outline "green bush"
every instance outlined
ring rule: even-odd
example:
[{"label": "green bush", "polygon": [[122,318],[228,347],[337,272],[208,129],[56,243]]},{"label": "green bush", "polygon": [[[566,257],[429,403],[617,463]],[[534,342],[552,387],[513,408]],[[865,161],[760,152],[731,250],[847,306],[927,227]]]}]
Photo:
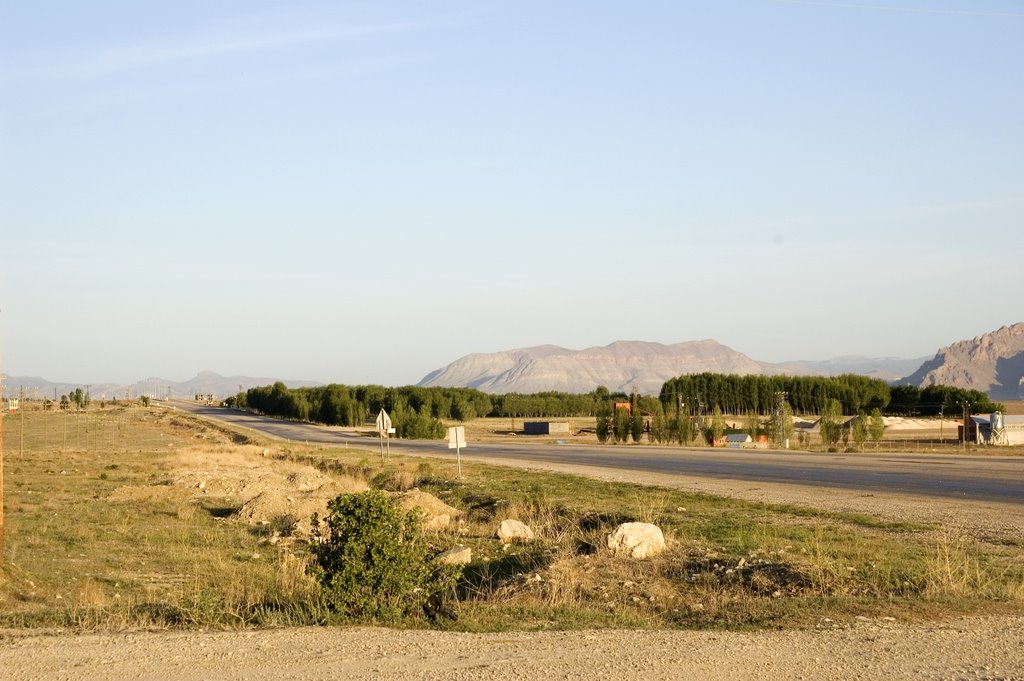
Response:
[{"label": "green bush", "polygon": [[438,564],[433,558],[434,553],[423,536],[419,512],[403,510],[383,492],[373,490],[357,494],[343,494],[329,502],[327,515],[322,521],[314,514],[311,549],[314,558],[308,570],[319,582],[326,605],[333,611],[347,618],[364,621],[388,622],[416,613],[434,592],[449,593],[460,575],[460,568]]},{"label": "green bush", "polygon": [[410,410],[409,413],[395,414],[394,421],[397,437],[404,439],[439,439],[445,437],[446,429],[443,423],[438,419],[426,414],[419,414]]}]

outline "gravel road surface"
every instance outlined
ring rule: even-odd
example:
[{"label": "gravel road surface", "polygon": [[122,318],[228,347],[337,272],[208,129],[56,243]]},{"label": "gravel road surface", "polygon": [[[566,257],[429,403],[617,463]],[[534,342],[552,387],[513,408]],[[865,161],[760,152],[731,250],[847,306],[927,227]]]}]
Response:
[{"label": "gravel road surface", "polygon": [[9,681],[35,679],[179,679],[201,681],[212,679],[695,679],[1024,679],[1024,618],[993,617],[924,625],[885,621],[824,622],[818,630],[744,633],[726,632],[604,631],[480,634],[359,628],[311,628],[232,632],[181,632],[86,635],[0,633],[0,676]]}]

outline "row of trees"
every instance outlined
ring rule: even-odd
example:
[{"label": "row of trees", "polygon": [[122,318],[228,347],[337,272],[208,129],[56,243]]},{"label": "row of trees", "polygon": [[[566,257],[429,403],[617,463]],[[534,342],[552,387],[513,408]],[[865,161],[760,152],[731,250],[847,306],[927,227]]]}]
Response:
[{"label": "row of trees", "polygon": [[679,376],[666,382],[661,389],[660,398],[665,406],[683,407],[692,414],[708,414],[716,407],[727,413],[738,414],[753,413],[764,415],[773,413],[779,404],[782,395],[797,413],[819,413],[829,399],[839,400],[845,413],[853,414],[864,409],[885,408],[890,398],[890,387],[885,381],[852,374],[830,377],[735,375],[702,373]]},{"label": "row of trees", "polygon": [[842,414],[853,415],[877,409],[885,415],[930,416],[958,414],[966,404],[974,413],[1002,410],[1002,406],[992,402],[983,392],[947,386],[929,386],[923,389],[908,385],[891,387],[883,380],[851,374],[830,377],[734,375],[703,373],[682,376],[666,381],[659,397],[666,408],[683,408],[691,414],[707,414],[717,407],[727,413],[738,414],[753,413],[763,415],[774,413],[783,398],[797,413],[820,414],[832,400],[839,402]]},{"label": "row of trees", "polygon": [[[612,393],[605,387],[581,394],[555,392],[491,395],[469,388],[355,386],[333,385],[290,389],[281,382],[248,390],[226,401],[229,405],[247,408],[272,416],[344,426],[357,426],[371,421],[381,409],[388,411],[400,437],[441,437],[445,431],[441,420],[465,421],[484,416],[518,418],[555,418],[596,416],[599,440],[639,441],[646,432],[652,441],[690,443],[702,436],[711,441],[722,436],[715,417],[724,413],[743,415],[751,424],[747,429],[753,437],[761,433],[780,443],[790,436],[785,431],[793,412],[823,414],[831,410],[850,415],[871,413],[914,416],[959,415],[966,404],[974,414],[1003,409],[979,391],[935,385],[922,389],[911,386],[891,387],[882,380],[851,374],[833,377],[748,376],[703,373],[677,377],[666,382],[658,397]],[[75,393],[68,402],[76,404],[89,398]],[[626,401],[631,404],[631,411],[613,408]]]},{"label": "row of trees", "polygon": [[928,386],[922,389],[911,385],[893,386],[890,391],[890,400],[885,412],[891,415],[916,416],[954,416],[961,415],[965,406],[973,413],[986,413],[996,411],[1006,411],[1002,404],[991,401],[987,395],[979,391],[941,385]]},{"label": "row of trees", "polygon": [[[280,381],[270,386],[255,387],[226,400],[227,405],[250,409],[269,415],[330,425],[349,426],[361,425],[373,419],[381,409],[388,411],[400,437],[443,436],[442,419],[465,421],[484,416],[523,418],[548,417],[592,416],[612,399],[626,400],[625,394],[612,394],[604,388],[585,394],[546,392],[527,395],[521,394],[488,395],[477,389],[404,386],[389,388],[375,385],[361,386],[332,385],[291,389]],[[643,398],[653,404],[657,402],[656,398]]]},{"label": "row of trees", "polygon": [[[701,439],[710,444],[719,440],[728,431],[724,414],[720,407],[715,406],[709,416],[692,415],[681,409],[667,412],[658,400],[647,402],[642,398],[633,402],[630,409],[608,407],[599,411],[596,424],[596,433],[600,442],[626,442],[631,439],[639,443],[645,433],[650,441],[656,443],[677,443],[690,446]],[[746,415],[743,428],[755,439],[762,435],[770,437],[772,441],[781,444],[791,438],[794,430],[792,409],[784,402],[766,419],[752,412]]]}]

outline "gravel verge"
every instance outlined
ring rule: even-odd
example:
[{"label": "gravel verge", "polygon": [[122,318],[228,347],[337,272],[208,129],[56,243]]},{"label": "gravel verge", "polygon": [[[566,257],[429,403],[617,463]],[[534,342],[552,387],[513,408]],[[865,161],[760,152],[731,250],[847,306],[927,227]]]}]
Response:
[{"label": "gravel verge", "polygon": [[399,631],[369,628],[309,628],[232,632],[179,632],[90,635],[0,634],[0,669],[5,679],[184,679],[550,679],[827,679],[1024,679],[1024,618],[995,617],[966,619],[927,625],[864,620],[841,626],[824,620],[817,630],[752,632],[604,631],[475,634],[429,631]]}]

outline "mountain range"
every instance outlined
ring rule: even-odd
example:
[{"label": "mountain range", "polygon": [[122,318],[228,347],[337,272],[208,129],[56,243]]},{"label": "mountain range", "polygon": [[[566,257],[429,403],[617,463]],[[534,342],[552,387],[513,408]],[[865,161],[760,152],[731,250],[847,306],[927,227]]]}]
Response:
[{"label": "mountain range", "polygon": [[[129,384],[108,383],[88,385],[53,382],[39,377],[3,376],[4,396],[15,397],[23,388],[26,396],[39,399],[67,394],[78,388],[87,389],[93,400],[134,398],[144,395],[152,397],[189,397],[199,394],[212,394],[219,397],[229,396],[253,387],[270,385],[279,380],[275,378],[236,376],[225,377],[211,371],[201,371],[191,379],[179,382],[158,378],[149,378]],[[295,380],[283,380],[286,385],[291,388],[321,385],[315,382]]]},{"label": "mountain range", "polygon": [[919,369],[899,382],[922,387],[938,384],[954,386],[981,391],[995,400],[1007,400],[1024,399],[1024,323],[1016,323],[968,340],[960,341],[940,349],[934,358],[921,365]]},{"label": "mountain range", "polygon": [[905,375],[921,364],[923,360],[877,359],[862,357],[849,357],[817,362],[807,361],[772,363],[757,361],[714,340],[708,339],[668,345],[641,341],[618,341],[602,347],[594,347],[579,351],[548,345],[484,354],[470,354],[425,376],[418,386],[470,387],[491,393],[558,391],[577,393],[589,392],[601,384],[613,391],[630,392],[634,386],[643,394],[658,394],[666,380],[687,373],[711,372],[728,374],[791,375],[832,375],[844,373],[857,373],[893,380]]},{"label": "mountain range", "polygon": [[[472,387],[491,393],[560,391],[578,393],[590,392],[601,384],[613,391],[630,392],[634,386],[643,394],[657,394],[666,380],[683,374],[707,372],[731,374],[790,375],[833,375],[852,373],[920,387],[941,384],[982,391],[997,400],[1024,399],[1024,323],[1018,323],[940,348],[933,358],[904,359],[846,356],[824,361],[793,361],[777,363],[759,362],[712,339],[670,344],[639,341],[617,341],[606,346],[575,350],[549,345],[487,353],[470,354],[426,375],[417,385],[427,387]],[[87,387],[93,399],[136,397],[141,395],[186,397],[198,394],[212,394],[221,397],[281,380],[276,378],[221,375],[204,370],[191,379],[179,382],[154,377],[130,384],[95,384]],[[53,382],[37,377],[3,376],[4,396],[15,396],[23,389],[27,397],[57,397],[87,385]],[[318,381],[282,380],[289,387],[317,386]]]},{"label": "mountain range", "polygon": [[707,372],[733,374],[778,375],[833,375],[852,373],[920,387],[938,383],[982,391],[995,399],[1024,399],[1024,323],[1019,323],[941,348],[933,358],[903,359],[850,356],[824,361],[794,361],[777,364],[757,361],[711,339],[666,345],[639,341],[618,341],[606,346],[575,350],[548,345],[484,354],[470,354],[424,376],[418,386],[472,387],[491,393],[558,391],[583,393],[602,385],[613,391],[629,392],[634,386],[643,394],[657,394],[666,380],[684,374]]}]

